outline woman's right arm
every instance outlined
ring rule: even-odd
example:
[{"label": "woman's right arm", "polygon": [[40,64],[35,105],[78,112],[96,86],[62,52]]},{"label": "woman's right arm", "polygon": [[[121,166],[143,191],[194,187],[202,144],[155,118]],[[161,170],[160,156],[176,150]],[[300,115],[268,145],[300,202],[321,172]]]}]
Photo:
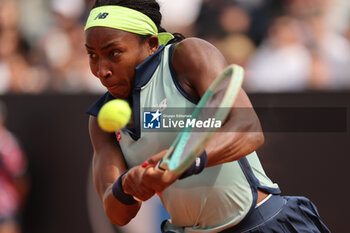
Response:
[{"label": "woman's right arm", "polygon": [[93,160],[93,179],[95,188],[100,199],[101,200],[106,214],[112,223],[121,226],[126,225],[131,219],[135,217],[141,206],[141,202],[131,205],[124,205],[115,198],[112,192],[112,185],[117,179],[126,169],[125,162],[120,148],[113,134],[102,131],[98,126],[96,117],[90,115],[89,124],[89,129],[90,137],[94,151]]}]

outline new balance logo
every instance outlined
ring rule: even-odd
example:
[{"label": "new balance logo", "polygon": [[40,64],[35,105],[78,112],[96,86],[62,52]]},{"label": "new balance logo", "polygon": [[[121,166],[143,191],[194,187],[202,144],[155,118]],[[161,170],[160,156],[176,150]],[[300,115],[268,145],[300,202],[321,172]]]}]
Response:
[{"label": "new balance logo", "polygon": [[94,20],[100,19],[104,19],[110,14],[106,12],[103,13],[100,13],[96,16]]}]

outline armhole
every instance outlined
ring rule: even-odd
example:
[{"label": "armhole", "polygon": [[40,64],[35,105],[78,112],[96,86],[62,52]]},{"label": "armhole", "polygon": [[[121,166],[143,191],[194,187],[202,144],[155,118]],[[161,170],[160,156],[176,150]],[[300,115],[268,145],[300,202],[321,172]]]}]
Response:
[{"label": "armhole", "polygon": [[280,189],[279,188],[275,188],[264,186],[261,185],[260,182],[255,175],[253,171],[247,158],[243,156],[238,162],[241,168],[241,169],[245,176],[248,183],[249,183],[252,193],[252,197],[253,199],[252,204],[249,211],[247,215],[251,213],[255,207],[257,203],[257,190],[261,190],[269,194],[271,194],[276,195],[281,193]]},{"label": "armhole", "polygon": [[172,62],[172,56],[176,43],[175,43],[171,45],[169,49],[169,59],[168,57],[169,64],[169,68],[171,73],[172,79],[177,89],[181,94],[183,96],[189,101],[193,103],[193,104],[197,104],[199,101],[199,99],[194,97],[187,92],[185,90],[181,85],[178,79],[177,74],[175,70],[172,65],[171,60]]}]

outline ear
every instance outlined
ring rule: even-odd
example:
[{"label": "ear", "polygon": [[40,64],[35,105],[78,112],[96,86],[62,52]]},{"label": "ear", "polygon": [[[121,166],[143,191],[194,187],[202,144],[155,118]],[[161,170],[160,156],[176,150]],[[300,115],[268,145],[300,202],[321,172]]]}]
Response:
[{"label": "ear", "polygon": [[147,40],[148,46],[149,46],[150,54],[151,54],[155,53],[158,49],[159,48],[159,44],[158,37],[155,35],[150,36]]}]

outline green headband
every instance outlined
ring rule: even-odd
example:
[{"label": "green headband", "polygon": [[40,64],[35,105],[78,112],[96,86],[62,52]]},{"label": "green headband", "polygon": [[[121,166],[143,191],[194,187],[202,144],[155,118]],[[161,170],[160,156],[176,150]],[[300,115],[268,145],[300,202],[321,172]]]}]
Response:
[{"label": "green headband", "polygon": [[173,34],[167,33],[158,33],[158,30],[154,22],[146,15],[138,11],[129,8],[118,6],[113,6],[109,5],[107,6],[103,6],[92,9],[89,16],[85,28],[85,32],[88,28],[99,26],[112,28],[134,33],[141,35],[158,35],[159,45],[166,45],[170,40],[174,38]]}]

